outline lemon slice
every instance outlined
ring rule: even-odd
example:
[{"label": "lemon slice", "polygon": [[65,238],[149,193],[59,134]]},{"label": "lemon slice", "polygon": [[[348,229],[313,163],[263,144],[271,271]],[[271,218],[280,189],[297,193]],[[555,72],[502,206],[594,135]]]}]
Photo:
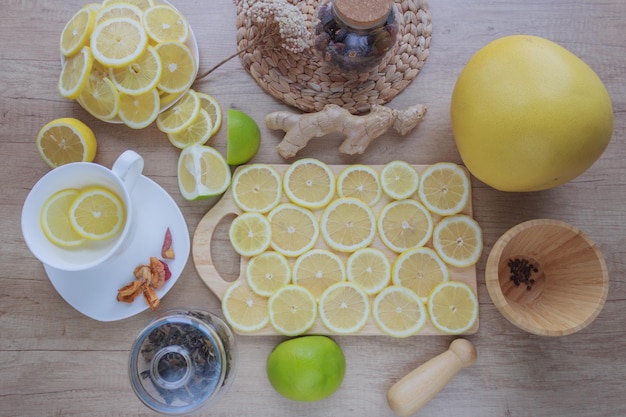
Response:
[{"label": "lemon slice", "polygon": [[447,216],[459,213],[468,204],[470,192],[470,183],[467,175],[463,168],[456,164],[445,162],[441,162],[428,167],[423,171],[418,191],[419,196],[423,204],[432,212],[443,216]]},{"label": "lemon slice", "polygon": [[433,326],[443,332],[449,334],[461,334],[471,329],[477,321],[479,307],[477,297],[471,288],[465,283],[454,281],[450,281],[441,284],[434,288],[431,293],[428,300],[428,310]]},{"label": "lemon slice", "polygon": [[204,145],[191,145],[182,150],[178,162],[178,180],[179,188],[183,197],[188,200],[195,200],[202,199],[219,195],[225,192],[229,185],[231,180],[231,174],[230,169],[224,158],[215,148]]},{"label": "lemon slice", "polygon": [[100,8],[97,12],[95,19],[95,23],[96,25],[113,18],[127,17],[137,21],[137,22],[141,23],[143,13],[141,9],[134,5],[129,3],[116,3],[110,4]]},{"label": "lemon slice", "polygon": [[211,118],[205,110],[201,109],[195,120],[187,127],[180,132],[172,133],[168,133],[167,136],[171,144],[178,148],[183,149],[188,146],[196,144],[204,145],[209,140],[212,127]]},{"label": "lemon slice", "polygon": [[118,68],[128,65],[137,60],[144,52],[148,44],[148,38],[141,24],[132,18],[124,17],[107,19],[94,27],[90,41],[90,45],[93,56],[99,62],[107,67]]},{"label": "lemon slice", "polygon": [[102,0],[102,7],[107,7],[114,4],[128,4],[133,5],[137,7],[141,10],[144,11],[151,7],[155,5],[154,0]]},{"label": "lemon slice", "polygon": [[103,240],[113,237],[121,231],[125,223],[126,219],[125,207],[119,196],[112,191],[106,188],[97,186],[83,189],[76,197],[69,208],[69,216],[70,222],[73,228],[78,234],[87,239],[94,240]]},{"label": "lemon slice", "polygon": [[411,289],[425,303],[431,290],[440,283],[448,281],[450,276],[448,268],[435,251],[427,247],[420,247],[410,249],[404,252],[397,257],[392,269],[392,280],[393,284]]},{"label": "lemon slice", "polygon": [[291,281],[291,268],[285,256],[277,252],[272,251],[268,251],[253,257],[247,262],[245,274],[247,282],[252,291],[261,296],[269,297],[277,290]]},{"label": "lemon slice", "polygon": [[308,289],[311,293],[318,301],[325,290],[332,285],[339,282],[345,281],[345,267],[342,260],[337,255],[330,251],[323,249],[313,249],[298,257],[293,267],[293,283]]},{"label": "lemon slice", "polygon": [[214,136],[220,128],[222,123],[222,112],[221,107],[215,98],[205,93],[199,92],[195,92],[200,100],[201,108],[207,112],[211,118],[212,122],[212,128],[210,136]]},{"label": "lemon slice", "polygon": [[308,210],[299,206],[289,203],[281,203],[269,212],[268,217],[271,227],[271,246],[274,250],[279,252],[288,257],[296,257],[311,249],[317,241],[319,236],[319,228],[317,220],[313,214]]},{"label": "lemon slice", "polygon": [[161,91],[168,93],[180,93],[188,89],[192,84],[195,79],[196,73],[196,64],[192,53],[188,47],[182,43],[178,42],[163,42],[156,45],[156,50],[161,60],[163,68],[161,79],[159,80],[158,87]]},{"label": "lemon slice", "polygon": [[267,325],[269,321],[268,312],[268,298],[257,295],[246,286],[242,285],[242,281],[234,281],[227,289],[222,300],[222,309],[226,320],[236,331],[248,333],[259,331]]},{"label": "lemon slice", "polygon": [[39,132],[36,139],[36,143],[39,154],[46,164],[51,168],[55,168],[62,165],[73,162],[91,162],[95,157],[97,149],[97,144],[95,136],[92,130],[80,120],[72,118],[60,118],[52,121],[43,126]]},{"label": "lemon slice", "polygon": [[483,250],[482,232],[481,228],[475,220],[466,215],[455,215],[443,218],[435,227],[433,234],[433,246],[441,258],[450,265],[461,268],[468,267],[477,263]]},{"label": "lemon slice", "polygon": [[331,331],[338,334],[350,334],[357,333],[368,322],[370,311],[370,304],[367,294],[357,285],[353,283],[342,282],[333,285],[326,289],[322,295],[319,302],[319,313],[322,323]]},{"label": "lemon slice", "polygon": [[433,221],[430,212],[420,203],[415,200],[409,199],[407,200],[398,200],[388,203],[380,212],[377,224],[379,235],[384,244],[393,251],[399,253],[411,248],[425,245],[432,236],[433,228]]},{"label": "lemon slice", "polygon": [[269,165],[263,164],[252,164],[240,168],[235,174],[231,186],[233,200],[238,207],[245,212],[251,212],[266,213],[278,205],[282,197],[281,177],[275,169]]},{"label": "lemon slice", "polygon": [[145,93],[138,95],[121,95],[118,114],[119,118],[128,126],[134,129],[141,129],[147,127],[157,119],[160,109],[160,102],[159,95],[156,89],[152,89]]},{"label": "lemon slice", "polygon": [[63,97],[70,99],[76,99],[86,87],[93,64],[93,58],[88,47],[83,47],[80,52],[69,58],[67,58],[63,65],[59,78],[58,85],[58,90]]},{"label": "lemon slice", "polygon": [[427,318],[427,313],[424,304],[418,296],[408,288],[397,286],[390,286],[381,291],[376,297],[373,302],[372,315],[375,322],[380,329],[385,333],[393,337],[402,338],[417,334],[423,327]]},{"label": "lemon slice", "polygon": [[357,284],[369,295],[375,295],[389,284],[391,277],[391,267],[390,262],[386,255],[380,250],[376,248],[369,247],[360,249],[351,254],[346,263],[346,275],[348,280]]},{"label": "lemon slice", "polygon": [[271,229],[268,220],[262,215],[258,213],[243,213],[236,217],[232,222],[229,229],[229,238],[232,245],[236,252],[243,256],[249,257],[258,255],[262,253],[269,247],[271,238]]},{"label": "lemon slice", "polygon": [[95,18],[95,12],[89,7],[83,7],[68,21],[61,33],[60,40],[60,51],[64,56],[69,57],[79,52],[82,48],[88,44],[90,36],[94,26]]},{"label": "lemon slice", "polygon": [[162,4],[150,7],[143,13],[143,25],[149,37],[157,43],[170,41],[185,42],[189,36],[190,31],[188,23],[184,16],[176,9],[168,5]]},{"label": "lemon slice", "polygon": [[370,206],[374,206],[382,198],[382,190],[377,172],[371,167],[357,164],[346,167],[337,177],[337,193],[339,197],[352,197],[360,199]]},{"label": "lemon slice", "polygon": [[89,112],[93,116],[101,120],[106,121],[110,120],[118,115],[120,104],[120,95],[117,89],[111,80],[107,77],[101,78],[92,72],[85,86],[77,99],[83,108]]},{"label": "lemon slice", "polygon": [[199,99],[194,90],[188,90],[173,106],[162,112],[161,112],[157,118],[157,126],[163,133],[177,133],[181,132],[192,124],[200,112],[201,108]]},{"label": "lemon slice", "polygon": [[155,89],[161,77],[162,71],[162,66],[160,58],[156,51],[153,47],[148,46],[145,52],[135,61],[128,65],[123,66],[119,68],[110,68],[109,71],[110,78],[121,93],[132,95],[136,95],[143,94]]},{"label": "lemon slice", "polygon": [[46,200],[42,208],[40,220],[42,229],[46,237],[53,243],[59,246],[66,247],[75,247],[84,243],[85,239],[72,228],[69,217],[69,211],[71,204],[78,195],[79,191],[75,189],[66,189],[56,193]]},{"label": "lemon slice", "polygon": [[335,177],[328,165],[316,159],[310,158],[305,158],[292,163],[285,172],[283,178],[283,186],[285,194],[293,203],[305,208],[316,209],[326,206],[331,200],[335,193]]},{"label": "lemon slice", "polygon": [[320,222],[320,227],[322,236],[327,245],[333,249],[342,252],[352,252],[370,245],[376,236],[376,223],[374,213],[368,204],[356,198],[347,197],[336,199],[327,206],[322,214]]},{"label": "lemon slice", "polygon": [[382,169],[380,175],[380,181],[384,193],[393,199],[400,200],[409,198],[417,192],[419,184],[419,175],[412,165],[404,161],[395,160],[386,164]]},{"label": "lemon slice", "polygon": [[312,294],[304,288],[299,286],[290,284],[280,288],[270,297],[268,302],[269,320],[274,329],[280,333],[287,336],[296,336],[304,333],[312,327],[317,317],[317,304]]}]

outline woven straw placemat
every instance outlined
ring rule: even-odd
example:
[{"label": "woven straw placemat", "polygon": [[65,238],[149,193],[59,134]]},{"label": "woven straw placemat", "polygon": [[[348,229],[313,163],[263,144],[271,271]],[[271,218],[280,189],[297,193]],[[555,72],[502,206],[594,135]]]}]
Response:
[{"label": "woven straw placemat", "polygon": [[[280,37],[275,36],[261,42],[258,41],[259,28],[250,23],[242,10],[241,1],[237,6],[237,44],[240,51],[249,48],[240,55],[242,65],[263,89],[278,99],[305,112],[321,111],[326,104],[337,104],[356,114],[369,111],[372,104],[382,105],[388,102],[405,89],[418,74],[423,66],[428,56],[432,33],[431,17],[427,0],[394,0],[403,18],[399,25],[398,42],[377,67],[366,73],[343,73],[327,65],[313,51],[313,47],[308,53],[292,54],[280,46]],[[305,18],[309,32],[313,33],[318,20],[317,13],[318,0],[287,0],[299,8]]]}]

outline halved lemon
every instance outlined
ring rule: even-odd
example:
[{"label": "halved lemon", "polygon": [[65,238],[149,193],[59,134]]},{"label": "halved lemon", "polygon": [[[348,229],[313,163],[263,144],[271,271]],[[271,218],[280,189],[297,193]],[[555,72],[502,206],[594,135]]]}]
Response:
[{"label": "halved lemon", "polygon": [[234,175],[231,186],[233,200],[238,207],[245,212],[251,212],[266,213],[278,205],[282,197],[281,175],[271,166],[266,164],[251,164],[240,168]]},{"label": "halved lemon", "polygon": [[483,249],[482,230],[478,222],[469,216],[460,214],[452,216],[445,217],[435,226],[433,234],[433,246],[441,258],[450,265],[461,268],[472,266],[478,262]]},{"label": "halved lemon", "polygon": [[195,91],[190,89],[171,107],[160,113],[157,119],[157,126],[163,133],[176,133],[181,132],[192,124],[200,112],[201,108],[199,99]]},{"label": "halved lemon", "polygon": [[440,283],[448,281],[450,277],[449,271],[446,265],[439,257],[436,252],[427,247],[416,247],[408,250],[399,255],[394,263],[392,270],[392,280],[393,284],[411,289],[415,293],[420,297],[423,302],[427,301],[428,296],[433,288]]},{"label": "halved lemon", "polygon": [[331,286],[324,291],[319,302],[319,314],[322,322],[326,328],[335,333],[340,334],[351,334],[356,333],[363,328],[369,319],[370,311],[370,304],[367,294],[357,285],[353,283],[341,282]]},{"label": "halved lemon", "polygon": [[406,200],[398,200],[388,203],[380,212],[377,224],[379,235],[384,244],[393,251],[399,253],[411,248],[425,245],[432,236],[433,226],[433,221],[430,212],[420,203],[415,200],[408,199]]},{"label": "halved lemon", "polygon": [[468,176],[462,167],[454,163],[442,162],[428,167],[423,171],[418,191],[419,196],[423,204],[432,212],[444,216],[456,214],[462,211],[468,203],[470,192],[470,184]]},{"label": "halved lemon", "polygon": [[204,145],[191,145],[182,150],[178,162],[178,180],[179,188],[183,197],[188,200],[194,200],[203,199],[216,196],[225,192],[229,185],[231,180],[231,174],[230,169],[222,155],[215,148]]},{"label": "halved lemon", "polygon": [[77,53],[71,57],[67,58],[64,63],[59,77],[58,86],[58,90],[63,97],[70,99],[77,99],[86,86],[93,66],[93,58],[88,47],[85,46]]},{"label": "halved lemon", "polygon": [[143,15],[143,25],[149,37],[157,43],[170,41],[185,42],[189,36],[190,32],[188,23],[184,16],[176,9],[166,4],[159,4],[146,9]]},{"label": "halved lemon", "polygon": [[119,196],[112,191],[103,187],[96,186],[83,189],[75,198],[69,208],[69,217],[71,225],[77,234],[87,239],[94,240],[102,240],[110,238],[118,234],[124,226],[126,219],[126,213],[124,205]]},{"label": "halved lemon", "polygon": [[162,91],[168,93],[180,93],[186,90],[191,86],[195,79],[196,73],[196,64],[191,51],[185,44],[178,42],[161,42],[156,45],[156,50],[162,62],[163,71],[157,87]]},{"label": "halved lemon", "polygon": [[269,212],[268,217],[271,227],[271,247],[275,250],[289,257],[296,257],[311,249],[317,242],[319,235],[319,228],[317,220],[311,211],[291,203],[281,203]]},{"label": "halved lemon", "polygon": [[356,198],[347,197],[336,199],[327,206],[322,214],[320,222],[320,227],[322,236],[327,245],[333,249],[342,252],[353,252],[361,248],[369,246],[373,241],[376,235],[376,223],[374,213],[368,204]]},{"label": "halved lemon", "polygon": [[317,317],[317,304],[312,294],[304,288],[293,284],[289,284],[280,288],[270,297],[268,302],[269,320],[274,329],[280,333],[287,336],[296,336],[307,332],[313,325]]},{"label": "halved lemon", "polygon": [[450,281],[441,284],[433,289],[428,299],[428,310],[431,321],[436,328],[445,333],[450,334],[460,334],[468,331],[474,326],[478,318],[478,313],[479,307],[477,298],[473,290],[466,283],[454,281]]},{"label": "halved lemon", "polygon": [[117,68],[109,68],[109,74],[111,79],[121,93],[132,95],[136,95],[143,94],[155,89],[161,77],[162,71],[162,64],[160,58],[153,47],[148,46],[146,50],[138,59],[127,65]]},{"label": "halved lemon", "polygon": [[337,177],[337,193],[339,197],[352,197],[360,199],[370,206],[374,206],[382,198],[382,190],[377,172],[372,167],[364,165],[357,164],[351,165],[342,170]]},{"label": "halved lemon", "polygon": [[285,256],[275,251],[268,251],[253,257],[247,263],[245,272],[246,280],[250,288],[257,294],[261,296],[269,297],[277,290],[291,281],[291,268]]},{"label": "halved lemon", "polygon": [[395,160],[386,164],[382,169],[380,173],[380,180],[382,188],[385,194],[391,198],[396,200],[400,200],[409,198],[417,192],[419,184],[419,175],[415,168],[405,161]]},{"label": "halved lemon", "polygon": [[196,144],[204,145],[209,140],[212,127],[211,118],[205,110],[201,109],[195,120],[187,127],[180,132],[172,133],[167,133],[167,137],[171,144],[180,149],[184,149],[188,146]]},{"label": "halved lemon", "polygon": [[222,309],[227,322],[236,330],[242,332],[250,333],[258,331],[265,327],[269,323],[268,310],[268,299],[255,294],[251,289],[238,280],[229,285],[222,300]]},{"label": "halved lemon", "polygon": [[334,196],[336,183],[334,174],[328,165],[321,161],[313,158],[304,158],[293,163],[288,167],[283,176],[283,186],[285,194],[291,202],[305,208],[316,209],[326,206]]},{"label": "halved lemon", "polygon": [[121,94],[118,115],[121,120],[129,127],[136,129],[141,129],[147,127],[157,119],[160,109],[160,102],[158,93],[156,89],[152,89],[145,93],[137,95],[129,95]]},{"label": "halved lemon", "polygon": [[95,11],[89,7],[83,7],[67,22],[61,33],[60,40],[60,50],[63,55],[67,57],[73,56],[75,54],[88,44],[95,20]]},{"label": "halved lemon", "polygon": [[119,17],[106,20],[95,26],[90,41],[90,45],[93,56],[99,62],[107,67],[118,68],[128,65],[137,60],[144,52],[148,44],[148,38],[140,22],[128,17]]},{"label": "halved lemon", "polygon": [[346,265],[346,275],[348,280],[357,284],[369,295],[375,295],[389,284],[391,277],[391,266],[388,257],[379,249],[371,247],[367,247],[358,250],[351,254],[348,259]]},{"label": "halved lemon", "polygon": [[40,219],[42,229],[46,237],[53,243],[59,246],[66,247],[75,247],[85,243],[85,238],[78,234],[71,225],[69,217],[69,210],[72,203],[79,193],[78,189],[65,189],[54,194],[46,200],[42,208]]},{"label": "halved lemon", "polygon": [[318,301],[325,290],[332,285],[339,282],[345,281],[345,267],[343,262],[339,256],[329,250],[321,249],[313,249],[298,257],[293,267],[293,283],[308,289],[311,293]]},{"label": "halved lemon", "polygon": [[423,327],[427,318],[427,313],[423,302],[414,292],[407,288],[393,285],[382,290],[374,299],[372,316],[378,327],[385,333],[393,337],[402,338],[417,334]]},{"label": "halved lemon", "polygon": [[93,132],[89,127],[79,120],[74,118],[60,118],[52,121],[43,126],[38,133],[36,140],[36,146],[41,157],[51,169],[72,162],[90,162],[94,160],[97,149],[97,144],[95,136]]},{"label": "halved lemon", "polygon": [[269,221],[262,214],[256,213],[243,213],[236,217],[232,222],[229,229],[229,238],[232,245],[236,252],[243,256],[249,257],[258,255],[262,253],[269,247],[271,238],[271,230]]}]

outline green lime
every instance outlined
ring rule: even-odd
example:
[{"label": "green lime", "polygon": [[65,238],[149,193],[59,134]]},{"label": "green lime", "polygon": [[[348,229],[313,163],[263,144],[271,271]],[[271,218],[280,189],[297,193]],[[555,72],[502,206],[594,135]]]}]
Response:
[{"label": "green lime", "polygon": [[269,381],[276,391],[285,397],[297,401],[315,401],[323,399],[334,393],[342,383],[345,372],[345,357],[340,347],[328,336],[304,336],[287,340],[277,345],[268,357],[266,369]]},{"label": "green lime", "polygon": [[226,160],[229,165],[239,165],[244,164],[253,158],[259,149],[260,141],[260,131],[258,126],[254,119],[247,114],[241,111],[233,109],[227,109],[227,151]]}]

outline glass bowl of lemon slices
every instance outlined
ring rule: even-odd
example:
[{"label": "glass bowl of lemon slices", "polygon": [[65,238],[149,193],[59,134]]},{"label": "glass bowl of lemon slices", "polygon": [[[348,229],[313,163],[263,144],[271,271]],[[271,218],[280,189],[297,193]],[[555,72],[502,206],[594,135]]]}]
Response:
[{"label": "glass bowl of lemon slices", "polygon": [[148,126],[155,121],[159,113],[172,106],[192,86],[198,71],[199,55],[197,41],[192,29],[184,15],[166,0],[104,0],[100,3],[91,3],[84,6],[74,14],[61,32],[60,45],[62,69],[59,77],[58,90],[63,97],[75,100],[90,114],[100,120],[112,123],[123,123],[134,129],[140,129]]}]

